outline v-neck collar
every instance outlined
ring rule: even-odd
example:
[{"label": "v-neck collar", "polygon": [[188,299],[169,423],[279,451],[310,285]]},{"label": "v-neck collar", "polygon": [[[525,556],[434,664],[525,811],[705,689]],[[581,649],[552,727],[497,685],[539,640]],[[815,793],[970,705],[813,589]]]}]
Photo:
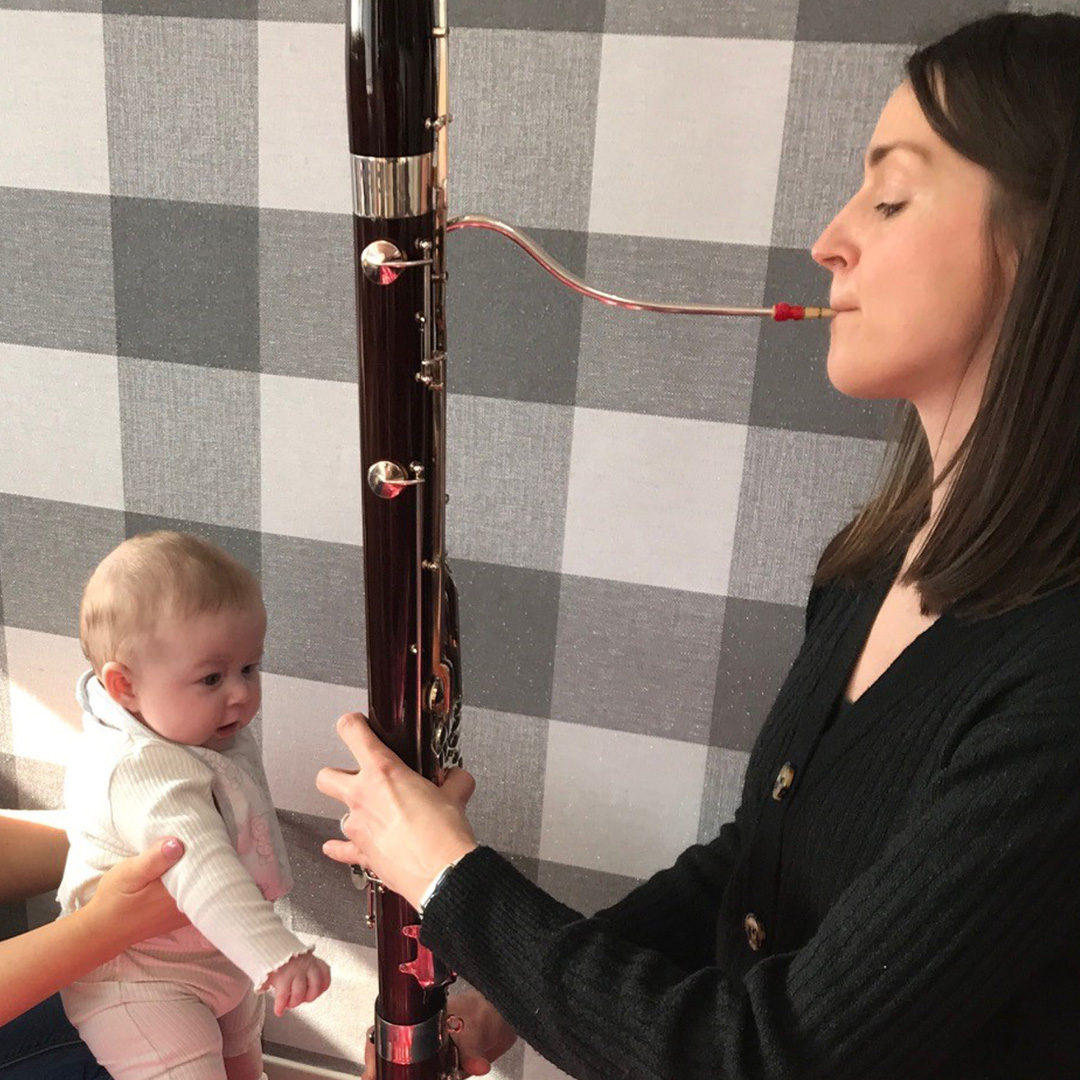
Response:
[{"label": "v-neck collar", "polygon": [[846,700],[846,690],[855,666],[863,652],[868,638],[899,570],[899,563],[893,573],[887,573],[864,589],[857,602],[849,627],[850,639],[845,641],[847,648],[842,654],[835,655],[831,662],[842,664],[844,671],[843,683],[837,697],[842,698],[849,711],[861,707],[866,699],[874,699],[888,693],[893,683],[924,651],[927,644],[940,634],[942,625],[952,625],[953,617],[949,611],[944,612],[910,641],[892,661],[854,701]]},{"label": "v-neck collar", "polygon": [[[935,644],[942,634],[955,632],[954,617],[946,611],[911,641],[882,673],[852,702],[846,702],[845,693],[853,669],[865,645],[868,635],[901,566],[898,559],[879,575],[855,590],[846,624],[837,637],[814,688],[806,715],[810,730],[796,736],[804,755],[816,757],[815,772],[843,752],[864,733],[867,725],[873,723],[880,706],[912,684],[912,668],[929,665],[928,676],[933,677],[935,656],[945,663],[945,656],[935,650]],[[829,720],[838,708],[842,710],[842,722],[830,724]]]}]

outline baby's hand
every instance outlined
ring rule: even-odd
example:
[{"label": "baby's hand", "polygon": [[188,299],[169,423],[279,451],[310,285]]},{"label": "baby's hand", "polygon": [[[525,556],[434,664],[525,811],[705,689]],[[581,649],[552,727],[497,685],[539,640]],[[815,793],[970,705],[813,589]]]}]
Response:
[{"label": "baby's hand", "polygon": [[309,952],[292,958],[270,975],[267,986],[273,991],[275,1015],[280,1017],[285,1011],[305,1002],[315,1001],[330,985],[330,969],[326,963]]}]

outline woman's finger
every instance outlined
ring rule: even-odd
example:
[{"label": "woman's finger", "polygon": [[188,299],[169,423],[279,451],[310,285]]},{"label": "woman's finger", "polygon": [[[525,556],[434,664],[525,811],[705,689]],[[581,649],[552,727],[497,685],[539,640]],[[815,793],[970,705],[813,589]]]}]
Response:
[{"label": "woman's finger", "polygon": [[320,792],[345,803],[349,802],[348,795],[356,781],[357,772],[324,766],[316,775],[316,787]]},{"label": "woman's finger", "polygon": [[352,841],[344,840],[329,840],[324,842],[322,848],[323,854],[335,861],[349,865],[364,865],[364,857],[360,850]]},{"label": "woman's finger", "polygon": [[374,1038],[374,1027],[369,1027],[365,1040],[365,1055],[363,1077],[375,1078],[376,1068]]},{"label": "woman's finger", "polygon": [[448,771],[441,787],[442,791],[457,801],[460,806],[464,808],[475,791],[476,785],[474,777],[465,768],[457,767]]},{"label": "woman's finger", "polygon": [[399,760],[395,754],[377,737],[370,727],[364,714],[358,712],[343,714],[337,721],[336,730],[341,739],[353,754],[361,768],[373,764],[377,761],[386,759]]},{"label": "woman's finger", "polygon": [[175,838],[168,838],[160,843],[155,844],[138,855],[130,858],[118,876],[120,890],[128,894],[137,893],[152,882],[157,880],[184,854],[184,847],[181,841]]},{"label": "woman's finger", "polygon": [[473,1058],[462,1058],[461,1065],[466,1074],[472,1076],[478,1076],[485,1075],[490,1071],[491,1065],[487,1059],[480,1057]]}]

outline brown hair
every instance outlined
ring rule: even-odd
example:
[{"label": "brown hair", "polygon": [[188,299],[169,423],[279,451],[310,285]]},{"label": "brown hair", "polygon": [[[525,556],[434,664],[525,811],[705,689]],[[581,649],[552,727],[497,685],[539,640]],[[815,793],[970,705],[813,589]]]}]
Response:
[{"label": "brown hair", "polygon": [[80,641],[84,654],[99,675],[104,664],[113,660],[128,662],[134,641],[148,632],[163,617],[185,618],[209,612],[262,607],[261,589],[253,573],[222,549],[197,536],[171,531],[156,531],[137,535],[121,543],[96,567],[83,592],[79,619]]},{"label": "brown hair", "polygon": [[895,562],[929,518],[932,490],[955,473],[936,522],[900,582],[919,587],[924,615],[950,610],[959,618],[980,618],[1007,610],[1080,579],[1080,260],[1080,18],[1069,15],[1002,14],[981,19],[914,53],[906,62],[906,73],[929,124],[946,143],[990,173],[994,187],[987,224],[988,248],[993,254],[1002,242],[1015,252],[1017,270],[977,415],[961,444],[935,480],[925,433],[913,404],[899,403],[877,492],[827,546],[814,575],[815,585],[835,579],[858,585]]}]

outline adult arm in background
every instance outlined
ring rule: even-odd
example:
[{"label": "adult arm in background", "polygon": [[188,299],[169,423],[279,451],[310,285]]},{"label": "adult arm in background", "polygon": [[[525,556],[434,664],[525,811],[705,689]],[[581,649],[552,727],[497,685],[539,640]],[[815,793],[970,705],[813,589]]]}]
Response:
[{"label": "adult arm in background", "polygon": [[57,888],[61,879],[68,847],[61,810],[21,811],[2,809],[0,816],[0,903],[16,902]]},{"label": "adult arm in background", "polygon": [[[0,942],[0,1027],[137,942],[176,929],[188,923],[158,878],[183,855],[183,845],[168,837],[116,865],[103,876],[95,895],[85,907],[64,918]],[[59,812],[13,816],[14,812],[0,813],[0,878],[3,900],[8,903],[58,887],[62,875],[68,838],[59,826]]]}]

